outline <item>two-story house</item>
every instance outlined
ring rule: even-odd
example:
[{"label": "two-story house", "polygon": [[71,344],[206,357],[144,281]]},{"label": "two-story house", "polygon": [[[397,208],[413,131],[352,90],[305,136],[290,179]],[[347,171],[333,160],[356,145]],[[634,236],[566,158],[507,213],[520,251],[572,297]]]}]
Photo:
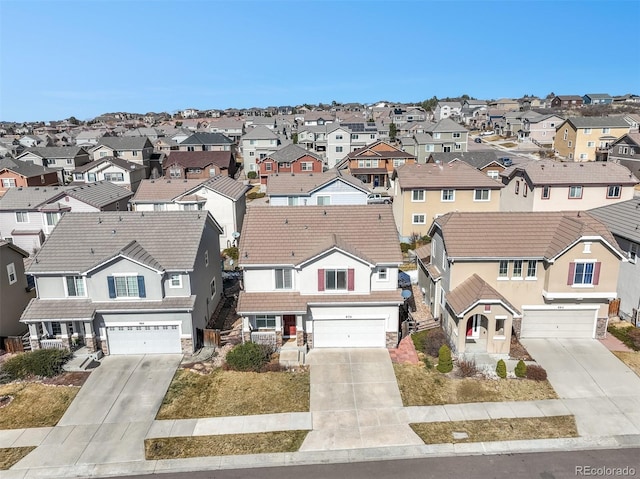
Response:
[{"label": "two-story house", "polygon": [[455,352],[485,352],[508,355],[512,333],[521,338],[602,338],[606,333],[609,302],[617,297],[616,288],[621,261],[626,261],[626,255],[620,250],[611,234],[603,224],[585,212],[561,212],[475,213],[453,212],[436,218],[428,233],[432,239],[429,263],[420,266],[426,274],[426,284],[421,284],[434,316],[439,317]]},{"label": "two-story house", "polygon": [[632,173],[638,177],[640,177],[640,134],[637,130],[629,133],[619,138],[610,145],[608,153],[608,161],[618,163],[628,168]]},{"label": "two-story house", "polygon": [[484,173],[491,178],[496,180],[500,180],[500,174],[505,168],[503,164],[499,159],[499,154],[497,150],[492,149],[490,150],[475,150],[464,153],[431,153],[426,160],[426,164],[447,164],[454,161],[462,161]]},{"label": "two-story house", "polygon": [[258,170],[261,184],[267,184],[268,179],[271,175],[278,174],[322,173],[324,167],[324,163],[322,159],[299,146],[294,144],[289,144],[266,156],[266,157],[256,160]]},{"label": "two-story house", "polygon": [[557,126],[561,124],[564,120],[561,116],[554,114],[546,114],[526,118],[523,120],[522,131],[519,135],[519,140],[532,142],[541,146],[548,146],[553,145]]},{"label": "two-story house", "polygon": [[322,173],[312,173],[272,175],[268,177],[267,192],[270,206],[342,205],[367,205],[367,198],[370,191],[363,182],[341,170],[332,169]]},{"label": "two-story house", "polygon": [[449,118],[445,118],[433,124],[426,126],[423,133],[418,133],[414,134],[411,141],[405,141],[401,139],[406,150],[416,156],[419,163],[424,163],[431,153],[450,152],[456,152],[460,153],[468,151],[468,130]]},{"label": "two-story house", "polygon": [[221,249],[235,245],[239,234],[241,230],[246,209],[246,199],[245,194],[250,187],[225,175],[218,175],[207,180],[197,179],[166,179],[144,180],[140,185],[135,195],[130,202],[133,210],[142,212],[151,211],[167,211],[194,210],[209,211],[221,229],[219,241]]},{"label": "two-story house", "polygon": [[393,211],[398,232],[401,240],[407,242],[412,235],[423,236],[427,234],[432,221],[439,216],[452,211],[500,211],[500,192],[503,186],[500,182],[462,161],[454,161],[447,164],[440,163],[426,164],[406,164],[396,169],[393,175],[394,185]]},{"label": "two-story house", "polygon": [[462,105],[460,102],[456,101],[451,102],[439,101],[434,112],[434,120],[438,121],[446,118],[457,117],[461,114]]},{"label": "two-story house", "polygon": [[148,167],[116,157],[104,157],[88,163],[73,171],[73,181],[72,185],[87,183],[91,183],[106,180],[135,192],[140,182],[148,177]]},{"label": "two-story house", "polygon": [[598,219],[608,227],[621,250],[626,253],[628,261],[621,264],[617,285],[617,291],[620,302],[619,307],[619,316],[630,321],[637,326],[640,325],[640,316],[638,312],[640,308],[640,262],[638,257],[640,253],[640,199],[637,198],[590,210],[589,214]]},{"label": "two-story house", "polygon": [[230,138],[220,133],[196,132],[187,138],[179,142],[179,151],[229,151],[235,154],[235,144]]},{"label": "two-story house", "polygon": [[596,160],[597,153],[601,151],[607,152],[610,145],[622,136],[630,132],[630,125],[621,117],[570,117],[558,125],[554,141],[554,147],[558,155],[568,160],[579,161],[592,161]]},{"label": "two-story house", "polygon": [[560,95],[552,98],[550,104],[552,108],[560,108],[565,109],[576,108],[582,106],[584,101],[580,95]]},{"label": "two-story house", "polygon": [[394,169],[406,164],[414,164],[417,158],[412,154],[404,151],[386,142],[380,140],[365,147],[350,153],[346,157],[339,167],[346,166],[352,175],[373,188],[381,187],[388,188],[391,186],[391,179]]},{"label": "two-story house", "polygon": [[101,350],[106,354],[192,353],[201,344],[202,332],[221,298],[222,282],[218,240],[220,228],[209,214],[203,211],[157,212],[120,212],[69,213],[62,218],[46,243],[34,258],[27,270],[35,279],[38,296],[30,302],[20,320],[28,325],[32,348],[67,347],[74,343],[84,343],[92,350]]},{"label": "two-story house", "polygon": [[220,133],[227,137],[237,144],[244,133],[245,121],[240,118],[228,118],[220,118],[214,121],[210,122],[209,131],[213,133]]},{"label": "two-story house", "polygon": [[[16,245],[6,241],[0,240],[0,338],[21,335],[26,331],[25,326],[19,322],[21,314],[28,303],[34,296],[33,288],[29,288],[25,274],[24,259],[30,255]],[[4,346],[0,342],[0,347]]]},{"label": "two-story house", "polygon": [[70,182],[72,179],[71,173],[74,169],[87,163],[91,160],[89,153],[83,148],[75,146],[71,147],[55,147],[41,147],[31,148],[25,151],[15,159],[22,161],[29,162],[55,170],[58,175],[58,183],[63,184]]},{"label": "two-story house", "polygon": [[500,199],[500,211],[565,211],[586,210],[631,199],[634,195],[634,186],[640,182],[625,166],[611,162],[587,162],[583,163],[567,162],[557,162],[553,160],[546,159],[514,165],[504,170],[500,175],[505,186]]},{"label": "two-story house", "polygon": [[249,130],[242,136],[241,143],[241,147],[243,163],[243,167],[245,175],[252,171],[257,172],[258,168],[256,160],[263,158],[275,152],[281,144],[278,135],[271,130],[263,126],[260,126]]},{"label": "two-story house", "polygon": [[225,151],[172,151],[162,164],[163,175],[165,178],[178,179],[184,178],[191,179],[204,179],[223,174],[232,177],[236,174],[236,162],[233,153],[229,150]]},{"label": "two-story house", "polygon": [[391,208],[387,205],[359,205],[355,206],[308,206],[303,208],[259,206],[249,208],[239,246],[239,264],[242,268],[244,289],[239,295],[237,311],[243,318],[244,340],[269,341],[279,346],[286,339],[294,339],[299,347],[319,348],[336,347],[358,347],[395,348],[398,342],[399,320],[399,307],[403,302],[398,285],[398,268],[402,260]]},{"label": "two-story house", "polygon": [[33,163],[9,158],[2,158],[0,161],[0,197],[8,188],[31,186],[51,186],[59,184],[58,175],[56,171]]},{"label": "two-story house", "polygon": [[148,167],[154,148],[152,142],[146,137],[101,137],[97,145],[90,150],[92,160],[96,160],[107,157],[117,157],[143,166]]},{"label": "two-story house", "polygon": [[26,251],[32,253],[42,246],[46,238],[52,231],[62,216],[69,211],[126,211],[129,199],[134,195],[130,190],[114,184],[108,180],[79,186],[25,187],[10,188],[0,199],[0,237],[9,240]]}]

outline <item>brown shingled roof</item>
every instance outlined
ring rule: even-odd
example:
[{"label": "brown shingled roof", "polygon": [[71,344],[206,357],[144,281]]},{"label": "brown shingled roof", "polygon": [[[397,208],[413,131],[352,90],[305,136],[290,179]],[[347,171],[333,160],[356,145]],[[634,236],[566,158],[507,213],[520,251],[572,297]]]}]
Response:
[{"label": "brown shingled roof", "polygon": [[291,175],[287,174],[277,174],[269,175],[267,181],[267,192],[269,196],[280,195],[292,195],[309,194],[319,188],[335,180],[341,180],[353,186],[358,189],[368,192],[369,190],[365,184],[360,180],[353,176],[337,170],[330,170],[322,173],[307,173]]},{"label": "brown shingled roof", "polygon": [[229,168],[232,158],[232,151],[171,151],[168,157],[164,162],[163,169],[165,169],[172,164],[177,163],[186,168],[204,168],[209,165],[213,164],[221,169]]},{"label": "brown shingled roof", "polygon": [[170,201],[183,194],[206,181],[205,179],[176,179],[172,180],[162,179],[150,179],[146,180],[142,180],[139,185],[134,196],[131,200],[131,203],[144,202]]},{"label": "brown shingled roof", "polygon": [[328,239],[334,234],[338,236],[340,241],[336,241],[336,247],[347,248],[351,251],[358,251],[374,264],[383,263],[398,264],[403,261],[398,241],[398,235],[390,205],[371,205],[339,206],[309,206],[303,207],[253,206],[249,208],[244,219],[242,234],[239,247],[239,265],[273,264],[296,265],[328,249]]},{"label": "brown shingled roof", "polygon": [[613,237],[605,225],[586,212],[452,212],[436,218],[429,233],[431,236],[436,226],[442,230],[448,256],[454,258],[527,258],[552,259],[583,236],[601,236],[617,254],[621,254]]},{"label": "brown shingled roof", "polygon": [[398,179],[399,183],[401,189],[441,189],[445,188],[464,189],[486,188],[493,189],[500,189],[504,187],[502,183],[495,180],[464,162],[453,162],[445,165],[441,164],[406,164],[396,168],[393,177]]},{"label": "brown shingled roof", "polygon": [[511,178],[519,174],[524,174],[533,186],[544,185],[588,185],[592,186],[599,185],[635,185],[640,181],[623,165],[612,162],[561,162],[546,159],[542,160],[523,163],[507,168],[500,175],[504,177]]},{"label": "brown shingled roof", "polygon": [[454,289],[446,294],[446,302],[457,316],[462,316],[471,308],[478,303],[502,303],[516,315],[520,315],[520,312],[503,296],[478,276],[475,272],[473,275],[468,278]]}]

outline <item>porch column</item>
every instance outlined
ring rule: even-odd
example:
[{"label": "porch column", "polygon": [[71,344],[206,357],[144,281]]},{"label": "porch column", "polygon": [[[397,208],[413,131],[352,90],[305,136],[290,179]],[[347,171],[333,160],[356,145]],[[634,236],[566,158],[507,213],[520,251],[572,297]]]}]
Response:
[{"label": "porch column", "polygon": [[34,350],[40,349],[39,334],[38,325],[35,323],[29,323],[28,325],[31,349]]},{"label": "porch column", "polygon": [[93,352],[97,352],[97,344],[96,339],[94,333],[92,320],[83,322],[84,336],[85,344],[89,351]]},{"label": "porch column", "polygon": [[62,322],[60,323],[61,333],[61,337],[62,343],[65,348],[70,349],[70,338],[68,328],[68,326],[66,322]]},{"label": "porch column", "polygon": [[467,325],[469,318],[467,317],[459,317],[458,320],[458,325],[457,332],[458,330],[457,347],[457,352],[461,353],[465,352],[466,348],[466,341]]}]

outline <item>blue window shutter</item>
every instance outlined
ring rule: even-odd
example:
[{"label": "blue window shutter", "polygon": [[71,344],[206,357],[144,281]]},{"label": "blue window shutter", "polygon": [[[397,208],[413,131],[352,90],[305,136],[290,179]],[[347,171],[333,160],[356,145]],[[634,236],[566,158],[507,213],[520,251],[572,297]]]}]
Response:
[{"label": "blue window shutter", "polygon": [[139,294],[139,297],[143,298],[146,297],[146,292],[145,287],[144,276],[138,276],[137,278]]},{"label": "blue window shutter", "polygon": [[108,282],[109,296],[111,299],[116,298],[116,293],[114,277],[112,276],[108,276],[107,278]]}]

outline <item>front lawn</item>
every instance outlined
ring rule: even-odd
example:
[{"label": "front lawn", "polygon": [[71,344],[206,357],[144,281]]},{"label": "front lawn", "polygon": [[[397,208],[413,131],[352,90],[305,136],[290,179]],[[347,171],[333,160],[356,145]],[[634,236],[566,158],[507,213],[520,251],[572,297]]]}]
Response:
[{"label": "front lawn", "polygon": [[640,351],[640,328],[635,328],[632,324],[622,321],[616,323],[612,323],[607,327],[607,332],[615,337],[625,344],[629,348],[635,351]]},{"label": "front lawn", "polygon": [[310,399],[309,373],[305,371],[289,372],[267,372],[261,373],[229,371],[215,369],[212,373],[203,375],[186,370],[178,370],[169,388],[157,415],[157,419],[180,419],[251,415],[309,411]]},{"label": "front lawn", "polygon": [[416,406],[487,402],[556,399],[557,395],[548,381],[536,381],[524,379],[511,379],[457,378],[442,374],[435,369],[427,369],[424,365],[394,364],[394,369],[404,406]]},{"label": "front lawn", "polygon": [[298,451],[308,432],[304,430],[295,430],[293,431],[282,431],[248,434],[235,434],[211,436],[199,436],[149,439],[145,440],[145,456],[147,460],[169,459],[212,456],[254,454],[288,452]]},{"label": "front lawn", "polygon": [[8,396],[12,398],[11,402],[1,409],[0,420],[0,429],[11,429],[55,426],[63,415],[79,391],[81,387],[49,385],[38,382],[15,382],[0,386],[0,397]]},{"label": "front lawn", "polygon": [[636,351],[611,351],[617,357],[631,369],[640,377],[640,352]]},{"label": "front lawn", "polygon": [[35,449],[35,446],[30,446],[28,447],[4,448],[0,448],[0,470],[7,470],[18,462],[28,454]]},{"label": "front lawn", "polygon": [[[484,420],[420,423],[410,425],[416,434],[427,444],[458,443],[538,439],[578,437],[574,416],[554,416],[552,417],[496,419]],[[454,433],[464,433],[458,434],[454,438]]]}]

